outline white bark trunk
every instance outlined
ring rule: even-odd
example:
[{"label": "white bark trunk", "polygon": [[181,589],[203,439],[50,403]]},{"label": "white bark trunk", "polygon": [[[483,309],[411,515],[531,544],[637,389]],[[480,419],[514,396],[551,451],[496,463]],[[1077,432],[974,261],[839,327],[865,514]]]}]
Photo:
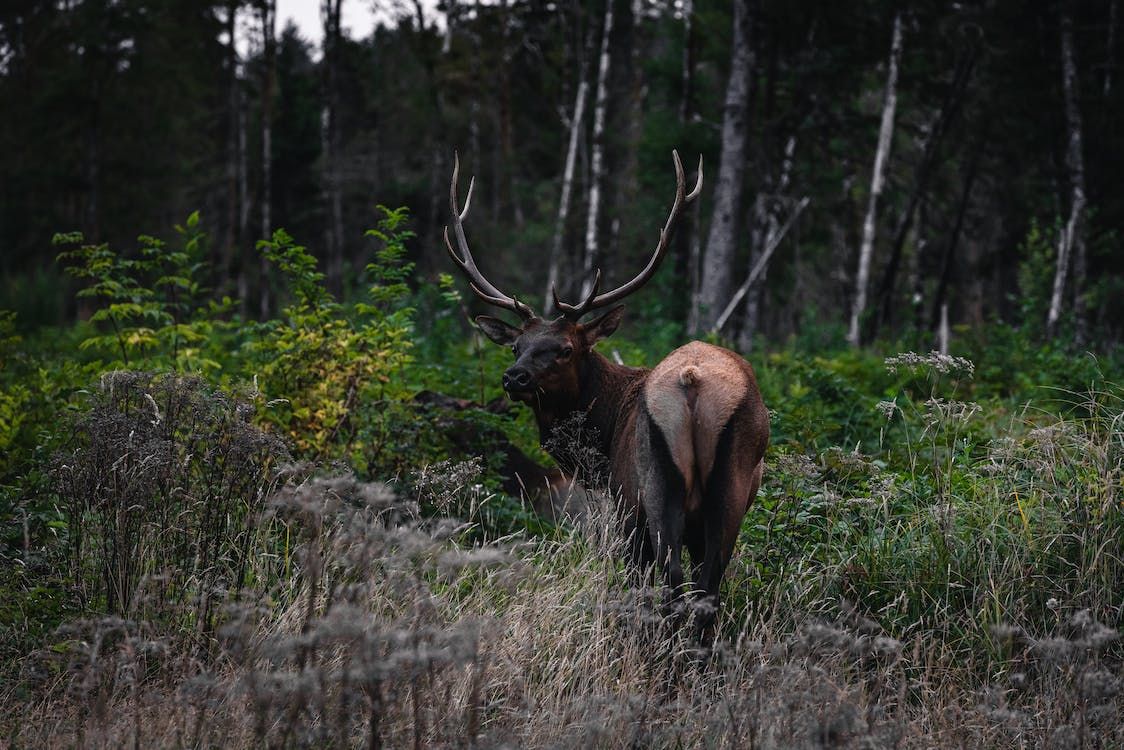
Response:
[{"label": "white bark trunk", "polygon": [[605,10],[599,58],[597,86],[594,106],[588,210],[583,265],[584,282],[582,292],[583,298],[588,292],[593,280],[591,274],[598,260],[598,228],[602,198],[602,189],[604,177],[604,137],[606,113],[608,101],[608,83],[611,63],[610,40],[613,24],[613,0],[605,0]]},{"label": "white bark trunk", "polygon": [[[261,223],[262,239],[270,239],[272,232],[272,218],[271,214],[272,194],[272,124],[276,78],[276,33],[275,28],[276,0],[266,0],[261,7],[263,54],[265,64],[261,116],[262,177],[261,194]],[[271,292],[269,280],[269,265],[263,253],[260,257],[259,281],[260,285],[259,308],[261,319],[268,319],[271,313]]]},{"label": "white bark trunk", "polygon": [[748,103],[753,60],[750,33],[751,18],[748,0],[735,0],[731,66],[724,105],[720,161],[714,196],[714,208],[707,240],[698,300],[699,310],[696,323],[691,332],[695,335],[712,327],[722,307],[729,298],[734,259],[737,247],[737,220],[743,196],[748,130]]},{"label": "white bark trunk", "polygon": [[1071,201],[1069,217],[1059,237],[1055,274],[1047,322],[1048,336],[1055,336],[1060,318],[1069,267],[1072,259],[1074,270],[1075,313],[1078,339],[1084,339],[1084,305],[1082,296],[1086,270],[1083,212],[1086,200],[1082,143],[1082,123],[1077,98],[1077,72],[1072,37],[1072,22],[1068,7],[1063,6],[1061,24],[1061,46],[1065,108],[1067,132],[1066,164],[1071,184]]},{"label": "white bark trunk", "polygon": [[340,153],[341,141],[339,129],[338,98],[338,82],[339,48],[341,37],[342,0],[323,0],[321,10],[324,29],[323,51],[326,70],[326,103],[322,115],[322,148],[324,156],[323,185],[328,212],[326,280],[329,289],[336,294],[342,293],[343,238],[342,201],[342,182],[340,170]]},{"label": "white bark trunk", "polygon": [[797,204],[786,222],[772,236],[756,262],[751,269],[746,279],[734,294],[729,302],[717,318],[711,333],[718,334],[725,325],[738,305],[756,282],[763,275],[772,255],[792,225],[809,202],[810,198],[804,197]]},{"label": "white bark trunk", "polygon": [[583,73],[575,97],[575,101],[569,124],[570,133],[563,175],[561,192],[553,239],[551,247],[547,281],[543,306],[544,314],[549,314],[553,309],[552,290],[558,282],[565,230],[570,208],[574,174],[576,165],[579,139],[584,119],[584,109],[588,90],[588,86]]},{"label": "white bark trunk", "polygon": [[947,355],[949,350],[950,329],[947,303],[942,303],[940,309],[940,323],[938,335],[938,349],[940,354]]},{"label": "white bark trunk", "polygon": [[882,116],[872,176],[868,206],[863,226],[854,296],[847,339],[852,346],[860,344],[860,323],[866,304],[872,255],[876,232],[877,204],[883,187],[885,167],[889,154],[893,133],[897,96],[897,80],[902,48],[901,15],[897,14],[894,20],[891,50]]}]

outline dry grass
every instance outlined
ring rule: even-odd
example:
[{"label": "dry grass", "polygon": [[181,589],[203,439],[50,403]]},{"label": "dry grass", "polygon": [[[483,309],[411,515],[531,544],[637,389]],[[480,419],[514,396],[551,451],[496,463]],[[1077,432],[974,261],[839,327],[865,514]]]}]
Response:
[{"label": "dry grass", "polygon": [[[73,623],[18,663],[19,679],[6,684],[2,730],[12,747],[231,747],[256,746],[881,748],[986,747],[1112,748],[1124,745],[1118,631],[1097,621],[1120,603],[1119,567],[1121,419],[1054,423],[1045,431],[996,442],[955,476],[943,442],[925,433],[940,475],[932,500],[893,512],[891,500],[909,478],[890,478],[862,456],[836,452],[812,459],[780,455],[773,461],[773,485],[793,502],[811,494],[831,509],[802,523],[851,528],[787,554],[782,572],[763,577],[767,536],[747,537],[730,572],[718,643],[705,653],[659,615],[663,594],[624,569],[611,512],[594,508],[576,527],[552,537],[481,538],[480,529],[420,512],[416,492],[291,470],[252,524],[255,554],[240,586],[229,586],[208,626],[194,619],[198,600],[138,586],[127,612]],[[423,493],[472,509],[484,502],[466,469],[449,469],[447,486],[428,473]],[[1049,561],[1074,568],[1042,609],[1038,582],[1010,580],[1021,566]],[[926,583],[924,544],[942,546],[970,595],[958,597],[948,578]],[[877,565],[894,565],[901,593],[895,609],[878,607]],[[855,549],[874,538],[890,541],[863,554]],[[1022,487],[1023,505],[1012,505],[1009,487]],[[862,475],[862,493],[841,479]]]}]

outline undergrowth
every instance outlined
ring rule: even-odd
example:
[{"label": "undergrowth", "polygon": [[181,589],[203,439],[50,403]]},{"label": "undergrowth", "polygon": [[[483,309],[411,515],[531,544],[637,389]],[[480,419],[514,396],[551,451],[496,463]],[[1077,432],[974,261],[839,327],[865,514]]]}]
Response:
[{"label": "undergrowth", "polygon": [[[327,293],[313,256],[281,231],[259,248],[288,289],[277,320],[240,322],[229,304],[211,304],[196,280],[205,241],[191,218],[179,230],[176,248],[145,237],[136,258],[80,243],[66,257],[103,305],[90,323],[45,340],[22,341],[10,316],[0,315],[0,624],[0,737],[12,747],[470,746],[559,747],[999,747],[1110,748],[1124,745],[1119,627],[1124,606],[1124,390],[1109,377],[1118,363],[1033,344],[1018,331],[994,327],[991,348],[962,331],[960,356],[906,352],[804,352],[792,346],[754,359],[773,426],[765,482],[745,521],[726,581],[717,643],[706,652],[661,616],[664,594],[625,566],[611,502],[598,490],[600,461],[574,433],[556,436],[589,486],[588,506],[568,523],[540,520],[521,500],[498,493],[496,443],[508,437],[541,461],[529,418],[483,407],[497,396],[502,354],[463,333],[461,300],[449,285],[410,290],[404,212],[383,211],[365,295],[344,304]],[[663,350],[617,341],[617,353],[629,364],[650,364]],[[454,418],[413,398],[423,387],[442,391],[458,406]],[[418,315],[435,322],[426,337],[413,329]]]}]

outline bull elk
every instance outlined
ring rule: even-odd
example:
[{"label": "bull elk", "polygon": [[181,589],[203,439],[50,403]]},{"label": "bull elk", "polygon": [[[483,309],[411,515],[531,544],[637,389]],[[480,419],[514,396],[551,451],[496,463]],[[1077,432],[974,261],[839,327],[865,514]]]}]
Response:
[{"label": "bull elk", "polygon": [[[485,303],[520,316],[519,327],[486,315],[475,320],[488,339],[511,348],[516,360],[503,374],[502,385],[511,399],[528,404],[534,412],[543,444],[565,470],[567,457],[550,438],[558,424],[581,413],[591,446],[608,460],[610,487],[616,497],[635,562],[642,566],[657,563],[674,595],[693,590],[709,601],[698,624],[709,633],[717,612],[720,584],[732,555],[740,524],[760,485],[769,433],[768,416],[751,366],[733,351],[696,340],[675,350],[650,370],[626,367],[613,363],[593,349],[595,343],[613,333],[621,322],[624,305],[616,305],[592,320],[581,322],[582,317],[627,298],[651,279],[667,252],[670,236],[685,207],[697,198],[702,188],[702,162],[700,157],[696,186],[687,194],[682,162],[673,150],[677,187],[673,204],[654,251],[641,273],[612,291],[600,292],[600,270],[579,304],[566,304],[551,290],[559,316],[551,321],[540,317],[525,303],[502,292],[481,273],[467,243],[463,223],[471,206],[473,179],[462,210],[458,199],[459,159],[455,159],[450,190],[451,222],[459,253],[454,248],[446,225],[444,236],[450,257],[468,279],[471,289]],[[684,544],[690,556],[689,580],[685,580],[681,556]]]}]

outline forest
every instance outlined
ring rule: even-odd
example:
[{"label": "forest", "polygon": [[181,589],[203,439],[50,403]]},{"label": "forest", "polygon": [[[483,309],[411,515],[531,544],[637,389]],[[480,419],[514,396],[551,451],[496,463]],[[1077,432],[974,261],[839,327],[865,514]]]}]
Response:
[{"label": "forest", "polygon": [[[1121,246],[1124,99],[1117,66],[1118,0],[821,3],[810,0],[319,0],[319,39],[306,39],[275,0],[15,0],[0,7],[0,341],[0,743],[13,747],[897,747],[1109,748],[1124,745],[1124,256]],[[752,365],[769,417],[763,484],[737,531],[712,641],[681,625],[710,615],[686,596],[673,616],[659,574],[629,566],[611,482],[580,426],[541,435],[531,409],[506,397],[501,378],[514,359],[473,317],[490,310],[450,258],[462,223],[481,273],[512,299],[552,318],[597,285],[613,290],[637,276],[666,239],[667,254],[597,350],[616,364],[649,368],[692,339],[724,346]],[[681,158],[687,186],[703,185],[665,238]],[[376,9],[378,25],[364,36],[343,21],[350,4]]]}]

